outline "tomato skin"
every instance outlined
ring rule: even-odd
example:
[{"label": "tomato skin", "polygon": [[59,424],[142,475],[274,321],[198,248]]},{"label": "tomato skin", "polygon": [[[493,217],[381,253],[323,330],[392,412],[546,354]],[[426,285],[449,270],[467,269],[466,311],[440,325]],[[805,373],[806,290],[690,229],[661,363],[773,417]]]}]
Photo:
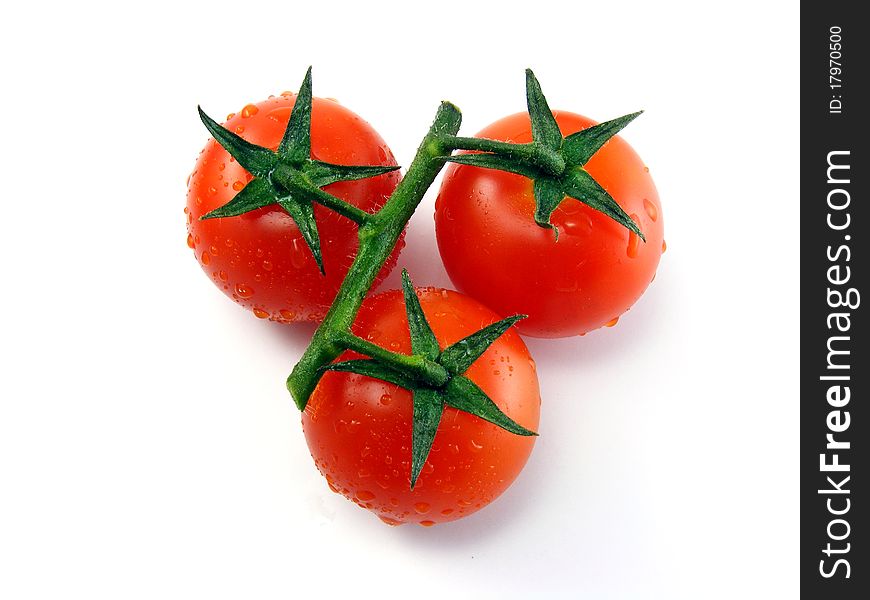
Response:
[{"label": "tomato skin", "polygon": [[[411,393],[392,384],[355,374],[329,372],[320,381],[302,415],[303,430],[314,461],[332,489],[373,512],[388,524],[417,523],[426,526],[462,518],[490,503],[508,487],[524,467],[536,438],[514,435],[473,415],[446,407],[429,456],[413,491],[410,487],[410,469],[413,407]],[[466,372],[512,420],[535,431],[539,422],[540,396],[534,363],[519,335],[509,329]],[[429,288],[417,290],[421,304],[442,349],[451,344],[498,320],[498,316],[478,302],[457,292]],[[410,341],[403,297],[400,291],[390,291],[366,300],[353,329],[356,334],[392,351],[410,354]],[[339,360],[360,357],[348,351]]]},{"label": "tomato skin", "polygon": [[[537,337],[562,337],[581,334],[611,323],[632,306],[653,279],[663,250],[663,219],[658,194],[648,170],[633,149],[618,136],[613,138],[598,151],[584,167],[640,226],[647,243],[606,216],[568,197],[552,215],[551,222],[559,231],[559,236],[535,223],[533,185],[530,179],[509,173],[463,165],[449,165],[436,202],[436,233],[440,253],[452,282],[461,291],[483,302],[500,315],[525,314],[530,316],[516,325],[522,334]],[[519,113],[497,121],[478,133],[478,137],[522,143],[532,141],[529,114]],[[553,111],[564,136],[594,125],[595,121],[573,113]]]},{"label": "tomato skin", "polygon": [[[354,223],[319,205],[315,207],[326,276],[321,275],[309,249],[290,216],[276,204],[235,217],[199,220],[201,216],[225,204],[250,180],[250,176],[214,139],[210,139],[198,159],[188,183],[187,208],[188,242],[203,269],[226,295],[259,317],[282,322],[320,321],[329,307],[357,251],[358,245],[357,228]],[[391,151],[373,128],[354,113],[332,100],[314,98],[312,110],[312,158],[341,165],[397,165]],[[282,137],[296,96],[286,93],[246,107],[226,120],[225,127],[253,143],[276,149]],[[383,205],[401,179],[397,171],[364,180],[338,182],[323,188],[334,195],[370,213]],[[379,275],[380,282],[393,267],[405,241],[401,240]]]}]

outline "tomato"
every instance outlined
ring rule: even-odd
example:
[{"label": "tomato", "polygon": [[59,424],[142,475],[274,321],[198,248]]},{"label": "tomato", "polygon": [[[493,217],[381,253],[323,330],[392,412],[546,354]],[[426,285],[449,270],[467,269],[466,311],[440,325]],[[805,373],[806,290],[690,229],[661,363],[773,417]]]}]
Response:
[{"label": "tomato", "polygon": [[[460,290],[476,298],[501,315],[523,313],[529,317],[516,325],[522,334],[538,337],[561,337],[582,334],[605,325],[612,325],[640,297],[654,277],[664,247],[662,211],[655,185],[641,159],[623,139],[614,136],[587,162],[585,169],[639,225],[647,242],[605,215],[569,197],[554,211],[550,222],[558,229],[559,235],[534,223],[535,204],[532,181],[519,175],[467,165],[449,165],[436,202],[436,231],[439,251],[452,282]],[[519,113],[500,120],[483,129],[477,137],[521,143],[533,140],[528,113]],[[591,126],[596,122],[577,114],[553,111],[564,137]]]},{"label": "tomato", "polygon": [[[188,181],[187,212],[188,241],[203,269],[223,292],[258,317],[284,322],[321,320],[336,294],[358,248],[357,226],[349,220],[319,205],[314,210],[322,247],[325,276],[321,274],[309,248],[292,218],[278,205],[267,206],[239,216],[199,221],[201,216],[229,202],[252,177],[214,139],[210,139],[202,152]],[[327,162],[344,165],[397,165],[391,151],[375,130],[358,116],[333,100],[313,98],[310,157]],[[286,93],[245,107],[238,113],[228,117],[224,127],[255,144],[276,149],[283,136],[296,96]],[[323,189],[369,213],[383,205],[398,183],[400,177],[397,171],[366,179],[333,183]],[[401,240],[381,272],[378,282],[390,272],[403,245]]]},{"label": "tomato", "polygon": [[[526,462],[536,438],[516,435],[466,412],[446,406],[430,452],[412,491],[410,481],[413,406],[411,392],[395,385],[353,373],[327,372],[316,387],[302,416],[305,437],[316,465],[332,489],[371,511],[388,524],[416,523],[427,526],[467,516],[493,501],[514,481]],[[536,430],[539,420],[540,398],[535,366],[520,336],[509,329],[465,372],[505,414],[524,427]],[[417,288],[422,308],[442,349],[498,320],[498,316],[475,300],[453,291]],[[366,300],[353,329],[355,334],[393,352],[412,353],[404,300],[400,291],[390,291]],[[338,359],[360,358],[356,353],[347,352]]]}]

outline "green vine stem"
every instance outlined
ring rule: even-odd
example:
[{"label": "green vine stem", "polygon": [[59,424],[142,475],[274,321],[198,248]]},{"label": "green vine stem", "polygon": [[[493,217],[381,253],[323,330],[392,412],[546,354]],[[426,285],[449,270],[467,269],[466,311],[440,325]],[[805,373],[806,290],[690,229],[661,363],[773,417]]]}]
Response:
[{"label": "green vine stem", "polygon": [[460,137],[451,137],[443,141],[450,150],[466,150],[488,152],[518,161],[529,166],[538,167],[549,175],[558,176],[565,172],[566,164],[559,152],[546,147],[542,143],[535,142],[520,144],[480,138]]},{"label": "green vine stem", "polygon": [[300,410],[304,409],[310,396],[323,373],[323,368],[349,347],[349,333],[360,307],[382,266],[391,253],[401,234],[426,192],[445,163],[444,159],[452,149],[446,140],[455,139],[461,123],[461,113],[454,105],[443,101],[406,174],[384,206],[374,215],[369,215],[359,227],[359,250],[328,312],[315,333],[307,349],[287,379],[287,387]]}]

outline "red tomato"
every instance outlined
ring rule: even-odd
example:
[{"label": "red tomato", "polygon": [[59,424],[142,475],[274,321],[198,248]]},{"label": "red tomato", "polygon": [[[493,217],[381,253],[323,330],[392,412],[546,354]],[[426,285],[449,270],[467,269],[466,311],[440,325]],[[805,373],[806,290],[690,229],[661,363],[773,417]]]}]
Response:
[{"label": "red tomato", "polygon": [[[439,249],[448,274],[457,288],[484,303],[500,315],[525,314],[529,317],[515,325],[522,334],[538,337],[561,337],[582,334],[605,325],[612,325],[642,294],[654,277],[664,247],[662,212],[656,188],[642,160],[624,140],[614,136],[587,162],[586,170],[639,225],[646,238],[646,242],[605,215],[569,197],[554,211],[550,222],[559,230],[558,240],[552,230],[538,226],[534,220],[535,205],[532,181],[519,175],[466,165],[449,165],[436,204],[436,230]],[[532,141],[529,114],[520,113],[499,120],[478,133],[478,137],[522,143]],[[594,125],[595,121],[573,113],[553,111],[564,136]]]},{"label": "red tomato", "polygon": [[[250,175],[212,138],[202,152],[188,183],[187,209],[188,241],[203,269],[223,292],[259,317],[284,322],[321,320],[336,294],[358,248],[357,228],[354,223],[319,205],[315,205],[315,216],[318,226],[326,275],[321,274],[309,249],[292,218],[276,204],[238,216],[200,221],[201,216],[225,204],[250,180]],[[357,115],[332,100],[313,98],[311,145],[312,158],[340,165],[396,165],[392,153],[378,133]],[[296,96],[286,93],[243,108],[241,112],[228,117],[225,127],[255,144],[276,149],[282,137]],[[398,171],[363,180],[338,182],[323,188],[332,194],[370,213],[382,206],[400,181]],[[389,273],[404,242],[400,242],[381,272],[378,282]]]},{"label": "red tomato", "polygon": [[[427,526],[467,516],[493,501],[514,481],[526,462],[536,438],[515,435],[477,417],[446,406],[430,453],[413,490],[410,486],[410,471],[413,409],[411,392],[395,385],[356,374],[327,372],[313,393],[301,418],[306,438],[316,465],[331,488],[371,511],[388,524],[416,523]],[[508,329],[465,373],[514,421],[530,429],[536,429],[539,421],[540,398],[535,366],[520,336]],[[475,300],[456,292],[429,288],[418,291],[422,307],[442,349],[500,318]],[[357,335],[396,352],[411,354],[408,324],[402,292],[390,291],[366,300],[353,329]],[[348,351],[339,360],[360,357]]]}]

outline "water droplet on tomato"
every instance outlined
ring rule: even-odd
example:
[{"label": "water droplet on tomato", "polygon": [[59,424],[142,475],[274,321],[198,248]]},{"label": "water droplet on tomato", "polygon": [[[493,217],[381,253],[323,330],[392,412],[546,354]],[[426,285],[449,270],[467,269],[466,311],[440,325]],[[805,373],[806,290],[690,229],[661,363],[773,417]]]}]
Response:
[{"label": "water droplet on tomato", "polygon": [[484,446],[482,444],[478,444],[474,439],[470,440],[470,447],[473,452],[478,452],[483,449]]},{"label": "water droplet on tomato", "polygon": [[645,198],[643,202],[645,210],[648,215],[653,222],[656,222],[658,217],[658,210],[656,206],[649,200]]},{"label": "water droplet on tomato", "polygon": [[603,325],[606,327],[611,327],[615,326],[618,322],[619,321],[619,317],[614,317],[614,318],[610,320]]},{"label": "water droplet on tomato", "polygon": [[650,169],[646,166],[644,166],[644,172],[649,173]]},{"label": "water droplet on tomato", "polygon": [[592,218],[587,214],[583,213],[579,213],[569,218],[565,219],[562,224],[562,230],[569,235],[585,235],[591,233],[593,228]]},{"label": "water droplet on tomato", "polygon": [[403,524],[403,521],[394,519],[390,517],[383,515],[378,515],[379,519],[386,524],[392,526],[398,526]]},{"label": "water droplet on tomato", "polygon": [[247,104],[242,110],[240,115],[244,118],[248,118],[258,113],[259,109],[254,104]]},{"label": "water droplet on tomato", "polygon": [[384,460],[385,464],[389,465],[392,464],[393,460],[393,459],[391,456],[387,455],[384,458]]},{"label": "water droplet on tomato", "polygon": [[203,251],[203,252],[201,256],[201,261],[203,265],[208,265],[210,262],[210,257],[207,251]]},{"label": "water droplet on tomato", "polygon": [[375,494],[370,491],[366,490],[361,490],[356,493],[357,500],[365,501],[369,501],[375,499]]},{"label": "water droplet on tomato", "polygon": [[430,504],[423,502],[419,502],[414,505],[415,511],[419,514],[427,514],[430,510]]},{"label": "water droplet on tomato", "polygon": [[224,171],[226,167],[226,163],[221,163],[219,166],[219,171]]},{"label": "water droplet on tomato", "polygon": [[240,125],[235,128],[235,132],[238,134],[240,134],[244,133],[245,129],[245,127],[241,125]]},{"label": "water droplet on tomato", "polygon": [[663,255],[665,253],[667,249],[667,245],[664,239],[662,243],[662,247],[661,251]]},{"label": "water droplet on tomato", "polygon": [[[638,254],[639,247],[640,241],[640,237],[633,232],[629,232],[629,239],[627,249],[627,256],[630,258],[636,258]],[[635,214],[631,214],[630,217],[635,223],[639,223],[639,217]]]},{"label": "water droplet on tomato", "polygon": [[564,201],[558,206],[557,211],[565,215],[573,215],[580,212],[581,203],[578,201],[572,201],[569,199],[568,201]]},{"label": "water droplet on tomato", "polygon": [[441,511],[441,514],[444,516],[448,516],[454,512],[454,509],[450,508],[446,508]]},{"label": "water droplet on tomato", "polygon": [[367,469],[363,468],[359,469],[357,474],[359,478],[366,478],[371,476],[371,472]]},{"label": "water droplet on tomato", "polygon": [[235,291],[238,295],[240,297],[244,299],[251,298],[254,294],[254,290],[249,286],[243,283],[235,285]]},{"label": "water droplet on tomato", "polygon": [[296,315],[293,311],[285,309],[281,309],[279,312],[280,316],[288,321],[293,321]]},{"label": "water droplet on tomato", "polygon": [[262,266],[263,270],[267,271],[271,271],[273,267],[273,263],[269,260],[265,260],[262,262]]},{"label": "water droplet on tomato", "polygon": [[307,247],[301,247],[305,245],[300,243],[298,239],[293,239],[291,243],[292,248],[290,257],[292,266],[297,269],[301,269],[307,261],[308,255],[308,251]]},{"label": "water droplet on tomato", "polygon": [[195,248],[194,238],[193,235],[189,233],[187,236],[187,243],[188,247],[192,249]]},{"label": "water droplet on tomato", "polygon": [[392,400],[392,396],[388,393],[384,393],[380,398],[380,403],[385,406],[389,405],[390,404]]},{"label": "water droplet on tomato", "polygon": [[224,271],[222,270],[218,272],[218,274],[219,278],[223,281],[227,281],[228,277],[227,273]]},{"label": "water droplet on tomato", "polygon": [[435,525],[436,524],[434,521],[430,520],[424,520],[419,522],[419,525],[425,527],[431,527]]},{"label": "water droplet on tomato", "polygon": [[260,308],[253,308],[252,312],[256,317],[261,319],[265,319],[269,317],[269,313],[266,311]]},{"label": "water droplet on tomato", "polygon": [[236,180],[232,185],[232,189],[237,192],[242,190],[245,186],[245,185],[242,181]]},{"label": "water droplet on tomato", "polygon": [[235,117],[236,113],[229,113],[226,118],[227,121]]}]

